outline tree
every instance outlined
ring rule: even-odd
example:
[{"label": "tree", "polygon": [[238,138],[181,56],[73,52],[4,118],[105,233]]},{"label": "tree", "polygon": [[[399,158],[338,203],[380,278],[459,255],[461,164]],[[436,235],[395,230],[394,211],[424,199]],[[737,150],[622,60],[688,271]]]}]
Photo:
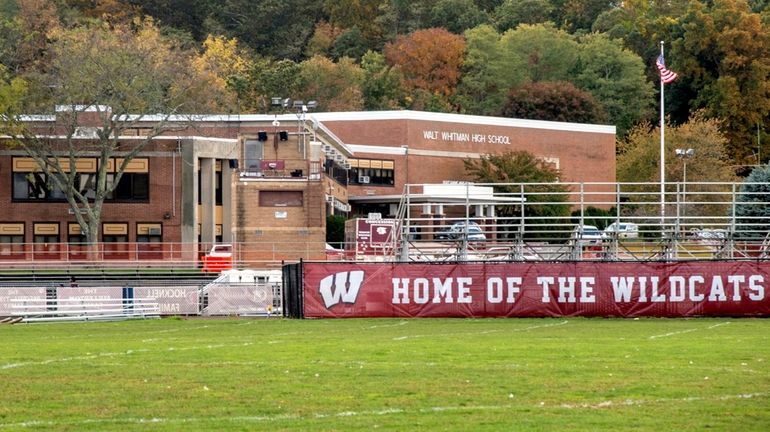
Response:
[{"label": "tree", "polygon": [[311,57],[315,55],[328,55],[336,39],[345,30],[332,25],[326,21],[323,20],[316,24],[316,25],[313,35],[308,42],[305,50],[305,54],[307,57]]},{"label": "tree", "polygon": [[590,31],[592,25],[600,14],[614,7],[614,2],[609,0],[557,0],[555,10],[558,12],[555,20],[560,27],[572,33],[585,32]]},{"label": "tree", "polygon": [[770,111],[770,29],[763,25],[758,14],[752,13],[744,0],[717,0],[706,4],[696,1],[691,2],[687,13],[681,20],[682,35],[672,44],[677,60],[674,64],[681,77],[677,85],[687,87],[691,96],[690,109],[704,108],[709,116],[721,119],[723,131],[728,139],[728,148],[731,159],[740,164],[753,162],[754,139],[758,125],[768,126],[767,118]]},{"label": "tree", "polygon": [[[546,217],[569,217],[569,210],[567,189],[558,183],[559,171],[552,165],[530,153],[525,151],[515,151],[498,154],[483,155],[480,159],[468,159],[464,161],[465,169],[469,176],[476,181],[483,183],[495,183],[494,188],[496,192],[510,196],[519,196],[523,190],[526,201],[524,208],[524,216],[527,220],[527,224],[534,228],[530,234],[541,238],[544,231],[559,230],[558,225],[551,219],[542,219]],[[499,216],[506,217],[519,216],[519,206],[502,206],[496,210]],[[529,183],[522,185],[512,185],[507,183]]]},{"label": "tree", "polygon": [[[3,107],[1,132],[11,137],[11,143],[23,149],[34,159],[49,183],[45,187],[61,191],[72,209],[87,242],[92,244],[100,239],[101,217],[104,202],[120,183],[127,166],[155,137],[171,129],[170,117],[185,110],[190,102],[186,85],[191,81],[189,76],[180,76],[180,72],[186,70],[186,60],[165,41],[151,21],[137,21],[130,25],[96,25],[52,32],[53,39],[49,66],[43,77],[49,104],[58,108],[50,112],[57,120],[50,130],[41,130],[18,122],[18,116],[26,106]],[[158,119],[142,138],[129,141],[120,140],[127,129],[136,127],[137,122],[145,120],[150,114]],[[77,160],[83,156],[98,159],[96,173],[81,174],[77,170]],[[88,130],[80,126],[84,116],[90,117]],[[108,173],[108,167],[115,161],[114,173]]]},{"label": "tree", "polygon": [[360,30],[356,25],[354,27],[342,32],[334,41],[330,51],[333,59],[337,60],[343,57],[346,57],[357,60],[361,58],[364,53],[368,51],[368,46]]},{"label": "tree", "polygon": [[572,81],[577,87],[590,93],[607,115],[606,120],[617,127],[617,136],[622,137],[634,126],[647,118],[651,114],[652,88],[645,75],[645,66],[640,58],[634,53],[623,48],[620,41],[610,39],[602,34],[593,34],[580,39],[578,50],[578,60]]},{"label": "tree", "polygon": [[361,87],[363,83],[364,71],[349,58],[342,58],[336,64],[327,58],[320,56],[316,56],[303,62],[299,66],[299,86],[302,90],[301,95],[307,100],[315,100],[322,105],[325,111],[357,111],[363,108],[363,99]]},{"label": "tree", "polygon": [[451,32],[457,34],[462,34],[465,30],[476,27],[489,21],[488,15],[475,4],[473,0],[439,0],[431,9],[429,25],[433,27],[442,27]]},{"label": "tree", "polygon": [[517,53],[503,48],[500,35],[488,24],[466,31],[467,51],[461,70],[462,74],[453,100],[463,113],[481,115],[498,115],[503,106],[510,88],[523,84],[526,80],[525,63]]},{"label": "tree", "polygon": [[770,187],[770,164],[754,169],[740,187],[740,193],[736,198],[735,214],[736,218],[736,238],[750,240],[759,240],[765,238],[770,230]]},{"label": "tree", "polygon": [[364,100],[364,109],[369,110],[378,110],[397,109],[403,106],[405,95],[403,85],[403,78],[397,67],[387,66],[384,56],[377,52],[369,51],[362,57],[361,66],[364,72],[364,78],[362,86],[362,93]]},{"label": "tree", "polygon": [[513,55],[518,56],[525,65],[524,71],[526,75],[524,81],[571,81],[578,58],[578,44],[572,36],[548,23],[549,24],[521,25],[516,29],[505,32],[501,38],[501,50],[505,53],[502,58],[508,58]]},{"label": "tree", "polygon": [[533,24],[544,23],[550,21],[554,8],[549,0],[506,0],[496,8],[494,12],[494,20],[498,31],[504,32],[510,29],[514,29],[521,24]]},{"label": "tree", "polygon": [[44,58],[47,48],[47,41],[48,33],[58,28],[60,24],[56,7],[50,1],[42,0],[28,0],[19,2],[11,1],[8,8],[0,15],[0,62],[6,66],[11,73],[18,74],[45,66]]},{"label": "tree", "polygon": [[273,109],[271,102],[271,97],[286,97],[299,94],[300,85],[299,78],[300,65],[290,60],[275,61],[262,57],[257,57],[249,61],[245,77],[233,77],[229,85],[236,90],[241,105],[244,110],[266,113]]},{"label": "tree", "polygon": [[322,6],[323,0],[262,0],[257,5],[251,0],[227,0],[225,1],[212,2],[211,11],[203,22],[205,30],[209,33],[235,38],[255,52],[270,58],[301,61],[306,43],[313,33],[315,25],[322,18],[323,10]]},{"label": "tree", "polygon": [[536,82],[523,85],[512,89],[509,94],[507,101],[500,114],[505,117],[580,123],[600,123],[606,121],[606,116],[600,106],[589,93],[578,89],[571,83],[563,82]]},{"label": "tree", "polygon": [[[687,164],[687,182],[733,182],[737,180],[727,154],[726,139],[720,128],[717,120],[707,118],[703,112],[698,112],[686,123],[676,126],[667,126],[665,132],[666,169],[665,174],[667,182],[674,183],[684,181],[684,164],[676,158],[675,149],[694,149],[694,154]],[[660,130],[643,124],[634,128],[623,141],[619,142],[619,154],[616,167],[618,182],[660,182]],[[703,194],[696,193],[688,187],[687,200],[691,202],[699,202],[730,201],[729,197],[718,197],[715,193],[721,189],[714,185],[700,185],[697,190]],[[724,215],[724,206],[703,206],[688,208],[687,215],[697,216]]]},{"label": "tree", "polygon": [[462,37],[451,33],[443,29],[433,28],[416,31],[407,36],[400,36],[392,43],[386,44],[384,51],[385,57],[390,65],[398,65],[404,76],[406,87],[412,90],[421,90],[444,97],[449,97],[454,93],[460,76],[460,68],[465,52],[465,43]]},{"label": "tree", "polygon": [[193,58],[191,64],[196,83],[196,88],[206,93],[206,97],[200,98],[206,101],[204,111],[213,113],[238,111],[239,106],[236,93],[232,86],[244,79],[247,73],[249,66],[243,52],[239,49],[237,40],[210,36],[204,42],[204,51]]},{"label": "tree", "polygon": [[344,248],[345,236],[345,217],[338,215],[329,215],[326,219],[326,242],[331,245],[338,248]]},{"label": "tree", "polygon": [[384,39],[384,32],[378,18],[383,0],[325,0],[323,8],[328,15],[330,23],[337,27],[348,29],[357,28],[364,48],[363,53],[367,49],[373,49],[379,47]]}]

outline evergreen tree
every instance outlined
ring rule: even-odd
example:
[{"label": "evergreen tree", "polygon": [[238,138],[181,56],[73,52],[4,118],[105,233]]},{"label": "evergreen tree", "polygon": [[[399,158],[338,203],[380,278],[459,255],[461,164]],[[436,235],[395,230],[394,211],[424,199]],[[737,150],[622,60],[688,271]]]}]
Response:
[{"label": "evergreen tree", "polygon": [[770,231],[770,199],[770,164],[754,169],[741,186],[740,193],[736,199],[735,213],[736,219],[736,238],[758,240],[764,238]]}]

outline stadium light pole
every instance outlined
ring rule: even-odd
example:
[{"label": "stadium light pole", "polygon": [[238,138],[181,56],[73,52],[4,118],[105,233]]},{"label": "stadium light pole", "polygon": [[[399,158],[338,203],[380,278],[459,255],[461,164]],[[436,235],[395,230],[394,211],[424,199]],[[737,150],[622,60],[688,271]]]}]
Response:
[{"label": "stadium light pole", "polygon": [[682,192],[682,216],[685,216],[686,190],[687,176],[687,160],[693,157],[695,152],[693,148],[682,149],[678,148],[674,150],[677,157],[683,160],[683,169]]}]

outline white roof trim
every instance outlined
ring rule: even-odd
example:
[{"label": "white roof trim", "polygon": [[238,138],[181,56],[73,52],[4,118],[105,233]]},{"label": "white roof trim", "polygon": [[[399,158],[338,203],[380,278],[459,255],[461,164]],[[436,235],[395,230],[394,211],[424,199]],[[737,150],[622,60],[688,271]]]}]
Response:
[{"label": "white roof trim", "polygon": [[321,121],[361,121],[384,120],[413,120],[495,126],[528,128],[552,130],[598,133],[616,134],[616,126],[547,121],[470,115],[402,110],[404,111],[372,111],[315,113],[314,116]]}]

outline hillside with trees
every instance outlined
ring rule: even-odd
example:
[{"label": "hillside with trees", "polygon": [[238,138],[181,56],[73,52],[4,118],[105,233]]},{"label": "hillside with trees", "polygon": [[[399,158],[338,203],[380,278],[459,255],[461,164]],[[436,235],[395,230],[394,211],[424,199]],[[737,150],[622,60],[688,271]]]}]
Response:
[{"label": "hillside with trees", "polygon": [[223,0],[0,0],[0,42],[1,84],[27,87],[21,107],[32,113],[50,109],[45,90],[53,84],[47,80],[61,50],[55,48],[69,33],[94,29],[155,29],[164,47],[173,47],[177,67],[196,82],[188,90],[202,113],[265,113],[274,110],[269,98],[278,96],[317,100],[323,111],[407,109],[617,125],[620,152],[629,147],[621,143],[644,132],[653,136],[659,110],[659,73],[654,63],[665,40],[666,66],[680,75],[664,89],[667,120],[673,126],[687,124],[697,111],[700,121],[713,120],[724,141],[724,162],[728,165],[761,165],[769,159],[770,151],[760,148],[767,138],[770,89],[770,2],[738,0],[691,1],[513,0]]}]

